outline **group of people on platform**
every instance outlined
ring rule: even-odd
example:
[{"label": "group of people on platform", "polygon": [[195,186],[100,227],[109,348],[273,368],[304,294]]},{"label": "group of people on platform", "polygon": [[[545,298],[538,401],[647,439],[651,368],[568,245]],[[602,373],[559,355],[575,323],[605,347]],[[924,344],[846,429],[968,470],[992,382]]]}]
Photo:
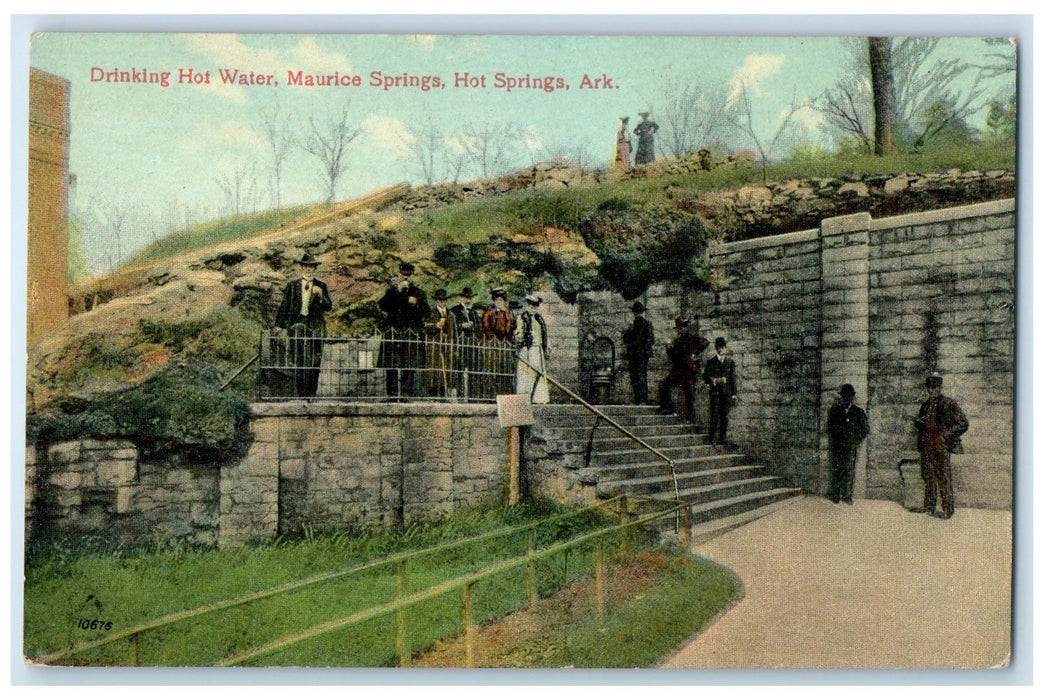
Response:
[{"label": "group of people on platform", "polygon": [[649,112],[639,112],[641,120],[632,133],[629,129],[629,116],[621,117],[616,136],[613,161],[615,166],[629,169],[632,165],[632,145],[631,134],[637,135],[638,140],[637,149],[634,153],[633,165],[638,166],[654,162],[655,158],[654,136],[659,128],[657,123],[649,119]]},{"label": "group of people on platform", "polygon": [[423,394],[430,397],[469,396],[489,397],[502,393],[511,393],[510,376],[503,365],[503,354],[486,353],[475,341],[498,341],[512,346],[518,353],[514,392],[528,394],[534,403],[549,402],[548,382],[543,376],[548,355],[546,323],[538,310],[543,299],[533,294],[525,296],[525,309],[516,315],[509,307],[505,290],[496,288],[490,291],[490,305],[480,313],[473,305],[474,296],[470,287],[462,288],[457,305],[449,306],[446,289],[436,289],[430,304],[425,293],[412,280],[414,266],[403,261],[399,267],[398,280],[388,288],[377,304],[385,316],[385,330],[395,332],[382,343],[378,366],[387,368],[385,393],[390,397],[417,396],[416,369],[425,369],[427,380]]}]

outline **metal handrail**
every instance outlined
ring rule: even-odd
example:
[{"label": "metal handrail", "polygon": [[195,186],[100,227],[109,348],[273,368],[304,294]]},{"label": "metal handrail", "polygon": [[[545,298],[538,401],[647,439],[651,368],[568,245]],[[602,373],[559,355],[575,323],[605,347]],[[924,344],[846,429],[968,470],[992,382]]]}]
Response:
[{"label": "metal handrail", "polygon": [[652,453],[667,464],[671,476],[675,500],[681,502],[674,460],[667,456],[661,451],[633,433],[593,405],[588,402],[563,384],[520,357],[516,354],[517,360],[536,374],[538,379],[542,377],[561,391],[599,418],[605,421],[620,432],[626,437]]}]

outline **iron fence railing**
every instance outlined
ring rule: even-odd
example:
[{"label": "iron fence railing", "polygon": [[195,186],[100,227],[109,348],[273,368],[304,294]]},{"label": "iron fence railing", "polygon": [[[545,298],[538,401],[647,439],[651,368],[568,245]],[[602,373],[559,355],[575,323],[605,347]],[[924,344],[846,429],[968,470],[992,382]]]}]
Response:
[{"label": "iron fence railing", "polygon": [[407,332],[390,331],[361,337],[312,336],[304,326],[295,326],[284,332],[276,330],[262,332],[260,340],[257,367],[257,399],[262,400],[288,400],[292,399],[327,400],[348,398],[369,401],[393,400],[398,401],[423,400],[477,402],[493,402],[498,394],[514,392],[516,363],[511,344],[505,341],[462,338],[448,340]]}]

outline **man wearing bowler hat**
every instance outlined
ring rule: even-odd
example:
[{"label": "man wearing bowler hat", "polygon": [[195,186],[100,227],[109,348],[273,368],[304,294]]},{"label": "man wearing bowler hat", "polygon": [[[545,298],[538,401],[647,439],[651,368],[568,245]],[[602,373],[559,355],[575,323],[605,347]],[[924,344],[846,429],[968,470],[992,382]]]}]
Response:
[{"label": "man wearing bowler hat", "polygon": [[[942,519],[949,519],[954,511],[954,499],[950,453],[964,453],[960,438],[969,428],[967,417],[954,399],[941,395],[942,378],[937,372],[926,378],[925,385],[928,397],[921,405],[915,425],[918,431],[918,449],[921,454],[921,470],[925,485],[924,507],[912,509],[916,512],[926,513]],[[937,493],[940,501],[941,510],[936,510]]]},{"label": "man wearing bowler hat", "polygon": [[736,397],[735,363],[726,353],[726,340],[718,336],[715,340],[715,354],[705,363],[703,378],[709,389],[709,440],[711,445],[718,444],[727,447],[726,436],[729,410]]},{"label": "man wearing bowler hat", "polygon": [[708,346],[708,341],[691,330],[689,320],[679,315],[675,320],[676,337],[665,350],[672,365],[668,375],[659,383],[658,396],[661,414],[669,414],[674,412],[674,404],[671,394],[673,386],[680,386],[684,399],[685,418],[690,422],[694,420],[694,402],[693,383],[699,375],[699,354]]},{"label": "man wearing bowler hat", "polygon": [[652,354],[654,343],[654,334],[651,322],[645,316],[646,309],[640,301],[635,301],[631,308],[634,317],[632,324],[623,334],[624,356],[628,363],[634,404],[641,405],[648,403],[648,383],[647,376],[648,362]]},{"label": "man wearing bowler hat", "polygon": [[830,488],[829,497],[835,503],[843,501],[848,504],[853,504],[853,488],[857,453],[860,444],[870,431],[865,411],[854,404],[855,390],[852,385],[845,383],[840,389],[838,401],[832,406],[828,415],[828,427],[830,454]]},{"label": "man wearing bowler hat", "polygon": [[281,302],[274,321],[274,327],[287,331],[285,364],[294,368],[295,395],[299,397],[314,397],[317,392],[325,327],[324,313],[333,307],[326,284],[314,276],[319,263],[310,253],[306,252],[295,262],[304,269],[300,277],[287,283],[283,288]]},{"label": "man wearing bowler hat", "polygon": [[423,345],[421,335],[429,309],[426,294],[411,281],[415,266],[403,261],[399,266],[398,279],[387,290],[378,303],[379,307],[386,315],[386,328],[389,332],[381,346],[379,365],[388,368],[386,375],[386,392],[389,399],[410,396],[414,389],[415,370],[423,365]]}]

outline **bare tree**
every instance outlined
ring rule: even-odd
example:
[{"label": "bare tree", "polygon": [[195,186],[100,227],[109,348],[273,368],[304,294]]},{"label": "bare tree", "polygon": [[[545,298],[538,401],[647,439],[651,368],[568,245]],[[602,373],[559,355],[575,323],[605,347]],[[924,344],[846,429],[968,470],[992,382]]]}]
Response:
[{"label": "bare tree", "polygon": [[257,184],[254,167],[246,165],[236,159],[227,169],[216,177],[215,181],[223,192],[229,213],[238,215],[249,209],[256,209],[258,197]]},{"label": "bare tree", "polygon": [[260,113],[260,128],[265,137],[268,150],[268,155],[272,169],[271,184],[272,203],[276,209],[281,208],[281,184],[283,164],[288,156],[294,143],[294,138],[291,123],[291,116],[282,113],[278,100],[274,100],[267,109],[263,109]]},{"label": "bare tree", "polygon": [[891,155],[897,151],[894,131],[896,118],[895,101],[895,85],[892,64],[892,40],[888,37],[868,37],[868,56],[873,94],[874,108],[874,155]]},{"label": "bare tree", "polygon": [[457,147],[458,151],[464,154],[465,163],[470,166],[474,174],[481,178],[486,178],[503,172],[516,162],[521,148],[522,129],[515,124],[484,124],[466,123],[458,133],[451,136]]},{"label": "bare tree", "polygon": [[301,148],[314,156],[320,161],[322,169],[322,180],[325,191],[327,205],[336,199],[336,187],[347,166],[346,156],[348,147],[360,132],[360,128],[353,126],[349,118],[349,104],[346,103],[337,114],[330,115],[326,120],[319,121],[314,117],[309,117],[309,129],[301,144]]},{"label": "bare tree", "polygon": [[105,246],[107,263],[109,272],[113,271],[123,258],[123,244],[128,231],[130,219],[130,207],[122,201],[122,198],[115,198],[107,201],[92,199],[91,208],[96,219],[107,240],[101,245]]},{"label": "bare tree", "polygon": [[792,140],[793,116],[806,105],[792,103],[786,112],[782,115],[777,128],[771,138],[767,138],[755,127],[753,117],[754,112],[751,101],[748,86],[744,83],[730,110],[728,117],[730,123],[741,133],[752,142],[759,154],[762,170],[763,182],[767,182],[767,167],[769,160],[781,144],[788,140]]},{"label": "bare tree", "polygon": [[[888,55],[891,65],[894,113],[893,125],[894,139],[918,148],[948,128],[963,122],[986,105],[980,99],[985,89],[982,82],[989,72],[960,58],[941,56],[937,51],[941,39],[930,37],[908,37],[900,39],[876,39],[890,44]],[[874,74],[866,41],[852,40],[848,71],[838,82],[819,97],[817,103],[829,126],[844,137],[854,137],[869,150],[876,137],[872,134],[875,96],[870,80]],[[887,71],[880,71],[879,77],[883,78]]]},{"label": "bare tree", "polygon": [[1014,39],[991,37],[982,39],[984,43],[993,49],[985,56],[986,62],[975,66],[981,70],[982,77],[988,79],[1016,73],[1017,62]]},{"label": "bare tree", "polygon": [[446,148],[446,142],[443,132],[430,118],[425,121],[410,148],[409,162],[419,170],[426,184],[431,186],[438,178],[439,168],[443,161]]},{"label": "bare tree", "polygon": [[676,156],[695,152],[701,148],[724,148],[725,126],[728,120],[728,102],[724,85],[704,86],[697,83],[690,83],[686,85],[672,85],[665,93],[665,106],[660,110],[657,120],[661,127],[657,137],[658,149],[663,156]]}]

